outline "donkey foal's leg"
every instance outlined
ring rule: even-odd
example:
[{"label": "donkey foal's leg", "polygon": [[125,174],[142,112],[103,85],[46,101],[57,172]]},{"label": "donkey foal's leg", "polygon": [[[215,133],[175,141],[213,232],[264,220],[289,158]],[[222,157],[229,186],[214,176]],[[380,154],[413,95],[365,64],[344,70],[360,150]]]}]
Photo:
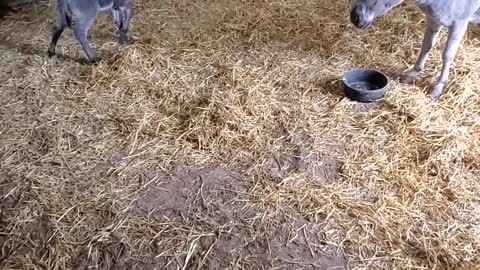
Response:
[{"label": "donkey foal's leg", "polygon": [[63,14],[59,14],[61,15],[58,15],[57,19],[53,26],[52,32],[52,36],[49,48],[48,49],[48,56],[52,56],[55,55],[56,47],[57,44],[59,39],[68,23],[67,24],[67,19]]},{"label": "donkey foal's leg", "polygon": [[417,80],[419,75],[424,68],[431,50],[437,43],[437,38],[439,33],[442,28],[442,26],[427,16],[427,25],[422,43],[422,47],[417,61],[414,67],[406,72],[402,77],[401,82],[407,84],[412,84],[416,80]]},{"label": "donkey foal's leg", "polygon": [[125,41],[125,38],[122,33],[123,24],[124,18],[123,19],[123,14],[120,9],[112,9],[112,14],[117,27],[118,35],[118,42],[121,46]]},{"label": "donkey foal's leg", "polygon": [[119,44],[124,44],[128,39],[128,33],[131,20],[133,16],[133,11],[129,5],[128,3],[124,3],[124,5],[119,7],[118,9],[113,9],[112,12],[115,21],[118,28],[118,33],[119,35],[118,40]]},{"label": "donkey foal's leg", "polygon": [[433,89],[430,94],[431,99],[438,99],[443,93],[444,88],[448,81],[449,74],[450,68],[454,60],[462,39],[466,32],[468,27],[468,21],[460,21],[462,22],[457,22],[453,25],[449,27],[449,32],[446,46],[443,53],[443,64],[441,74],[436,83]]},{"label": "donkey foal's leg", "polygon": [[94,22],[96,15],[97,14],[84,14],[84,16],[80,18],[76,26],[75,25],[74,33],[76,38],[80,43],[84,51],[89,62],[93,63],[98,61],[98,60],[89,43],[88,38],[87,39],[89,29],[90,29]]},{"label": "donkey foal's leg", "polygon": [[128,5],[123,9],[121,9],[123,16],[123,26],[120,32],[120,38],[124,40],[122,41],[127,41],[128,39],[128,33],[130,26],[131,20],[133,16],[133,12],[132,8]]}]

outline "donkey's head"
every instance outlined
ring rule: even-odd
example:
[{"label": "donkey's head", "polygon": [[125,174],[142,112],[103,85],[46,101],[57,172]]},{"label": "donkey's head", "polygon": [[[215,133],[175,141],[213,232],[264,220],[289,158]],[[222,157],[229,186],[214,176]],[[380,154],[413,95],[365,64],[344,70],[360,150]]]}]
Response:
[{"label": "donkey's head", "polygon": [[351,13],[350,16],[351,22],[358,28],[362,29],[366,29],[370,27],[375,19],[384,15],[393,8],[400,4],[405,0],[353,0]]}]

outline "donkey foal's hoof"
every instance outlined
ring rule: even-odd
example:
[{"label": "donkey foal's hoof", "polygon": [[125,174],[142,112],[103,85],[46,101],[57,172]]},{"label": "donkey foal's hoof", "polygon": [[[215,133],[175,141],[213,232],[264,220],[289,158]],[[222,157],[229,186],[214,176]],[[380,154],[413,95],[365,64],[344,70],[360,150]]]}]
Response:
[{"label": "donkey foal's hoof", "polygon": [[91,58],[86,60],[88,64],[90,64],[95,65],[99,63],[102,59],[101,57],[94,57],[96,58]]}]

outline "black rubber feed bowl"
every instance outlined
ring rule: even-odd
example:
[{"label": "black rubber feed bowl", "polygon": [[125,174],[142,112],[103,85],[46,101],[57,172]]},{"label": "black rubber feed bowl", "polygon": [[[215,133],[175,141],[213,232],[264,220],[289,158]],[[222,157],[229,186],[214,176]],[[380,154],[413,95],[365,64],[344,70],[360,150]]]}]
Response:
[{"label": "black rubber feed bowl", "polygon": [[374,102],[379,100],[383,98],[389,86],[389,79],[382,73],[378,71],[369,69],[354,69],[349,71],[345,74],[343,79],[344,91],[347,97],[354,101],[366,103]]}]

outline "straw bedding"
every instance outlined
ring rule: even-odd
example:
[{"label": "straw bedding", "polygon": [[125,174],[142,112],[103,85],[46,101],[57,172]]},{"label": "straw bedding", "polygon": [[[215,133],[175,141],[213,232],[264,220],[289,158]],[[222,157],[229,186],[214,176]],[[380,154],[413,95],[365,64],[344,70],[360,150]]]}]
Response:
[{"label": "straw bedding", "polygon": [[[135,2],[136,12],[132,30],[136,43],[117,49],[111,17],[101,14],[91,33],[91,43],[104,60],[94,67],[80,63],[84,55],[68,30],[59,44],[58,57],[48,58],[46,54],[54,12],[54,1],[38,1],[0,20],[0,50],[2,65],[0,72],[0,229],[0,266],[5,269],[479,269],[480,262],[480,115],[479,79],[480,41],[477,28],[472,26],[458,54],[447,91],[439,103],[430,103],[425,94],[439,72],[441,49],[435,50],[419,85],[407,86],[397,83],[398,74],[416,60],[425,23],[422,14],[410,1],[378,21],[368,33],[354,29],[348,19],[348,1],[306,0],[235,0],[199,1],[148,0]],[[385,100],[375,104],[358,104],[343,97],[339,78],[351,67],[372,67],[383,71],[394,80]],[[443,32],[440,45],[446,40]]]}]

